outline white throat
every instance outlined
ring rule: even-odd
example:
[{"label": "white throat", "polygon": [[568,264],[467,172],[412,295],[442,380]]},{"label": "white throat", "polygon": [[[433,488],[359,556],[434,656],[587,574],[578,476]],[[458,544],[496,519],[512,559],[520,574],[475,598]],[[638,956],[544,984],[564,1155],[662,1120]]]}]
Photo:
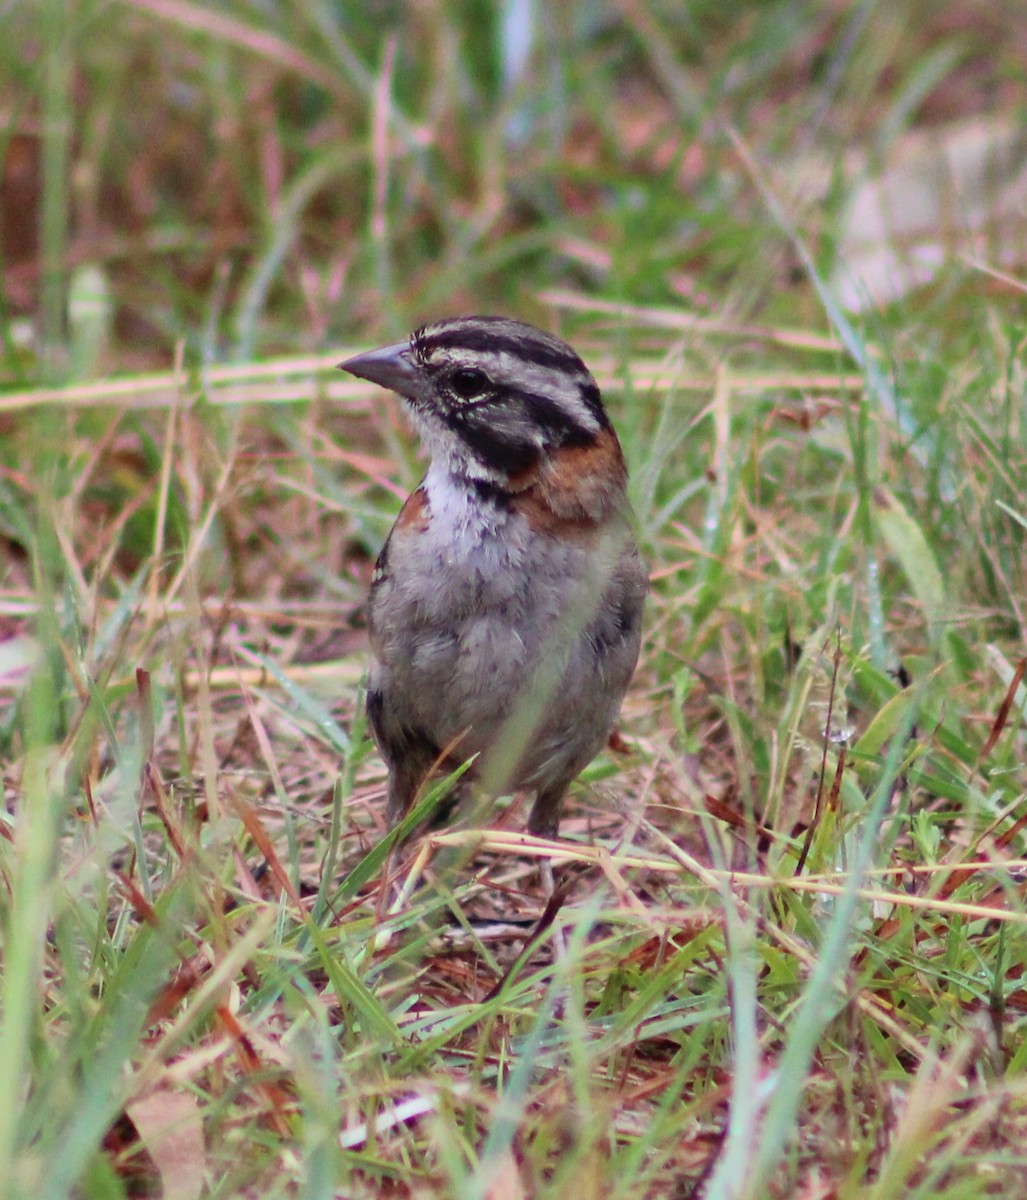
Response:
[{"label": "white throat", "polygon": [[508,520],[505,512],[494,504],[484,499],[471,480],[455,475],[444,461],[432,460],[423,484],[428,500],[431,514],[433,534],[441,539],[468,537],[475,539],[492,534]]}]

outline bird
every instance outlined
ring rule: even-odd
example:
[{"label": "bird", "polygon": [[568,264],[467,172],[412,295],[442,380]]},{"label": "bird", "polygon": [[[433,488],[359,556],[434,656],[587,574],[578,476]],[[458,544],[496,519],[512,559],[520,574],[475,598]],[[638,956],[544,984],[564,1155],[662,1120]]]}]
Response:
[{"label": "bird", "polygon": [[594,377],[570,344],[532,325],[500,316],[462,316],[426,323],[403,341],[348,358],[340,368],[399,394],[429,461],[423,480],[403,505],[373,570],[368,607],[371,655],[366,694],[367,720],[388,771],[386,819],[393,827],[407,815],[426,780],[473,759],[462,786],[472,785],[486,800],[520,791],[534,793],[527,832],[546,838],[557,837],[567,787],[607,742],[638,660],[648,577],[634,537],[624,456]]}]

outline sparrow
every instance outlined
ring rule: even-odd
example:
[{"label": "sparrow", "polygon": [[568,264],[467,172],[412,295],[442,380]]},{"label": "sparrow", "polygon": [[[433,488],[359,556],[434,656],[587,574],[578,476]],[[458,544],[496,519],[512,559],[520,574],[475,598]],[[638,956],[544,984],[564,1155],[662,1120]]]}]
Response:
[{"label": "sparrow", "polygon": [[432,776],[474,758],[466,776],[487,798],[527,789],[535,794],[527,830],[544,838],[556,837],[567,787],[607,740],[638,660],[647,577],[633,537],[624,456],[592,374],[568,343],[531,325],[497,316],[467,316],[425,324],[404,341],[349,358],[340,368],[399,394],[430,461],[426,475],[404,504],[377,561],[369,597],[371,658],[366,699],[368,721],[389,774],[386,817],[394,825],[409,811],[421,787]]}]

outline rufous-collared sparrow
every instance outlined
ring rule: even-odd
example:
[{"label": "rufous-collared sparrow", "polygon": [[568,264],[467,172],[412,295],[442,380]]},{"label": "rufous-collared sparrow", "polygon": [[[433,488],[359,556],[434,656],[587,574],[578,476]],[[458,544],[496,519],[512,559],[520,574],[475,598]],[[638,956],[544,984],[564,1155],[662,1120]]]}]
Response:
[{"label": "rufous-collared sparrow", "polygon": [[536,793],[527,828],[537,835],[555,837],[567,786],[606,742],[637,661],[647,578],[631,531],[624,456],[593,377],[569,344],[530,325],[499,317],[472,316],[438,321],[414,331],[409,340],[348,359],[341,369],[400,393],[430,459],[427,475],[404,505],[376,564],[370,596],[371,661],[367,697],[368,720],[389,771],[387,818],[394,824],[407,813],[429,775],[477,755],[470,774],[489,797],[524,788]]}]

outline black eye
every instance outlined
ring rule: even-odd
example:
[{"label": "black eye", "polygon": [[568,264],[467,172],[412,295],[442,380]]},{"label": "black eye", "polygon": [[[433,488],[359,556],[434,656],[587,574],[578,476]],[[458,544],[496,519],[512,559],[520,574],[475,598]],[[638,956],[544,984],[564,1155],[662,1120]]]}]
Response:
[{"label": "black eye", "polygon": [[489,377],[482,371],[475,368],[462,368],[454,371],[449,378],[449,385],[455,394],[466,401],[481,395],[489,386]]}]

